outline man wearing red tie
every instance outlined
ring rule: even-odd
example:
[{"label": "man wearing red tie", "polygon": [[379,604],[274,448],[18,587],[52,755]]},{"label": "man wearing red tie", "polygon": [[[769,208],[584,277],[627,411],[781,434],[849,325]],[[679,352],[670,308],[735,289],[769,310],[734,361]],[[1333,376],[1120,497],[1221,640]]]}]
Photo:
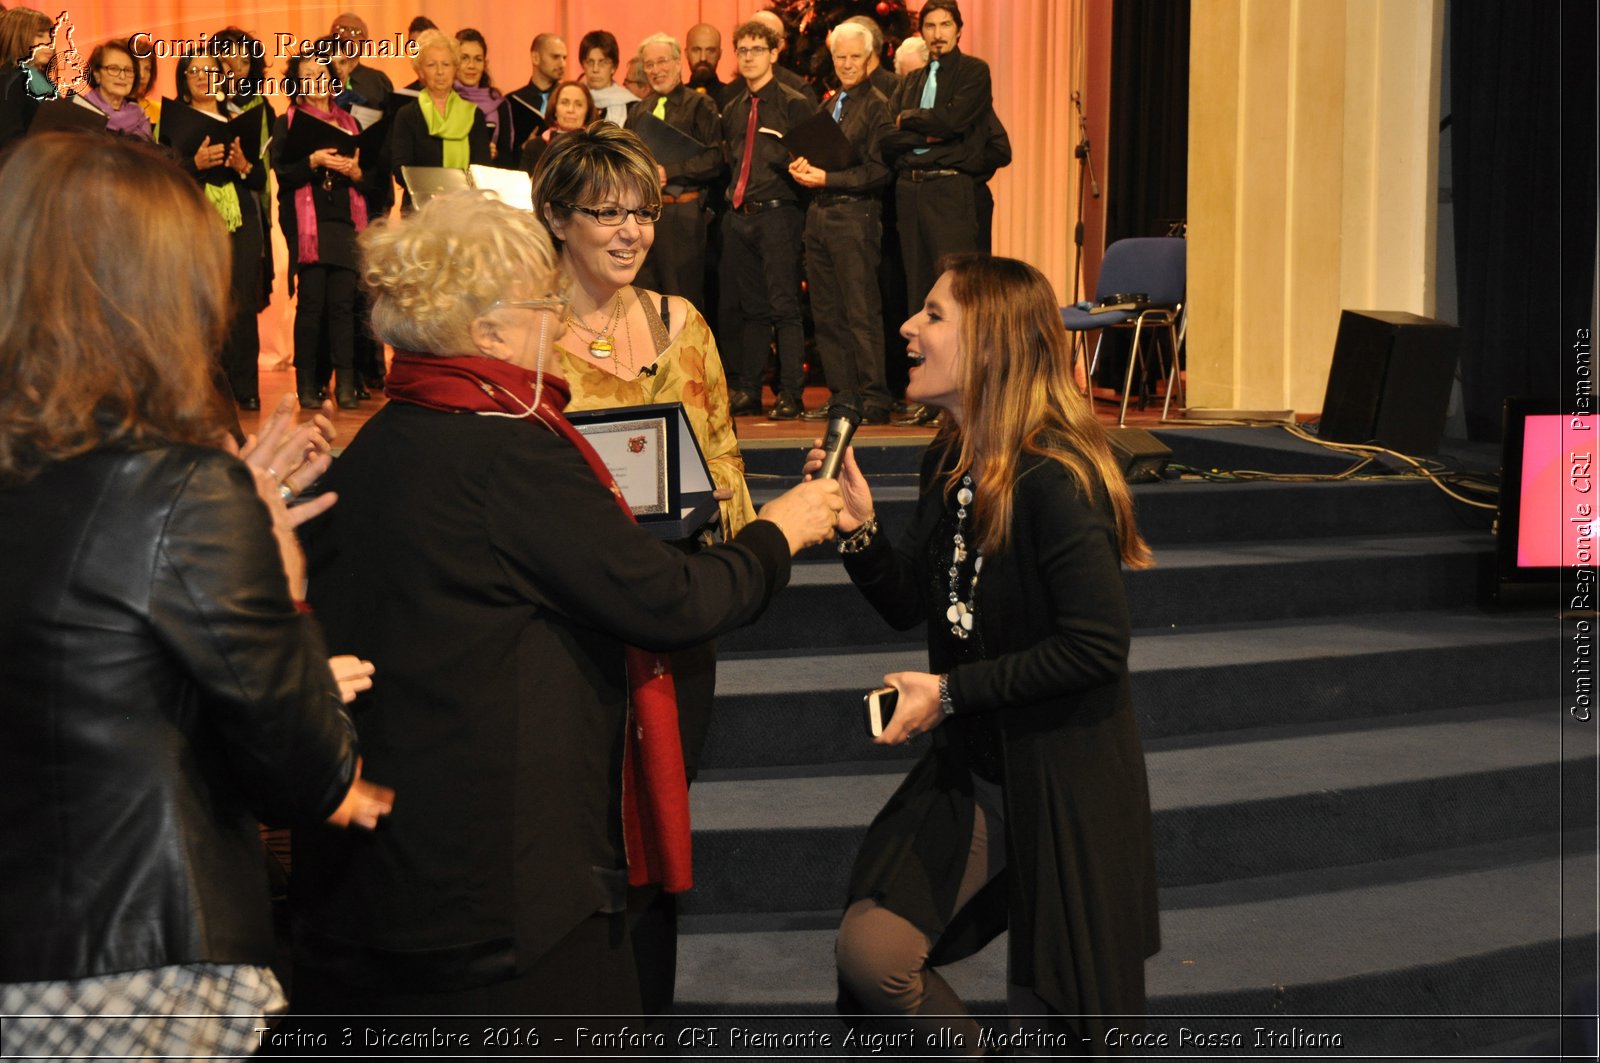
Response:
[{"label": "man wearing red tie", "polygon": [[[887,98],[868,80],[873,34],[859,23],[845,22],[835,28],[828,41],[840,89],[824,100],[821,109],[834,120],[861,160],[858,165],[828,171],[801,157],[790,163],[790,175],[803,187],[812,190],[805,223],[805,260],[819,355],[834,398],[862,411],[863,423],[887,424],[891,400],[885,378],[882,308],[877,276],[882,238],[881,195],[891,176],[878,147],[882,137],[893,129]],[[829,403],[803,415],[808,419],[826,419]]]},{"label": "man wearing red tie", "polygon": [[801,229],[798,188],[788,173],[789,155],[780,138],[815,113],[808,97],[780,82],[772,73],[779,43],[775,32],[754,19],[738,27],[733,36],[743,89],[729,104],[722,117],[722,140],[731,175],[728,199],[730,211],[725,223],[725,276],[736,277],[741,323],[727,366],[734,414],[761,413],[761,377],[775,330],[779,363],[776,401],[768,416],[778,420],[800,417],[804,339],[800,299],[799,252]]}]

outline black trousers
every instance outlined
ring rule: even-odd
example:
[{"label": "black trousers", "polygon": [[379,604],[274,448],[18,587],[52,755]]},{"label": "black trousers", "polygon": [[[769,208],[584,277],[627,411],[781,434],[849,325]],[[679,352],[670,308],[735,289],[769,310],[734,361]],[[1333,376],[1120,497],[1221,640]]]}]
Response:
[{"label": "black trousers", "polygon": [[801,216],[797,206],[787,204],[755,213],[731,212],[724,221],[724,276],[735,282],[741,322],[733,357],[725,360],[731,389],[758,395],[775,331],[780,374],[774,390],[799,400],[803,387],[804,331],[800,298]]},{"label": "black trousers", "polygon": [[817,345],[826,380],[838,401],[854,404],[860,409],[887,410],[891,402],[885,379],[883,323],[878,274],[882,236],[881,207],[875,197],[827,204],[812,203],[807,211],[804,236],[805,260]]},{"label": "black trousers", "polygon": [[262,264],[264,243],[260,214],[253,197],[246,192],[240,192],[242,224],[230,234],[232,266],[231,299],[231,316],[220,359],[235,400],[259,399],[259,367],[260,345],[257,316],[261,308]]},{"label": "black trousers", "polygon": [[663,203],[661,217],[655,225],[654,241],[638,274],[637,284],[660,293],[683,297],[698,308],[702,306],[707,236],[706,221],[701,200],[697,199],[689,202]]},{"label": "black trousers", "polygon": [[313,264],[299,267],[297,274],[297,305],[293,333],[297,387],[302,391],[313,390],[328,380],[318,368],[324,364],[340,374],[341,383],[353,373],[355,351],[357,275],[354,271],[339,267]]},{"label": "black trousers", "polygon": [[980,246],[978,212],[973,178],[958,174],[915,182],[903,173],[896,184],[897,205],[902,253],[905,261],[908,309],[913,315],[919,311],[938,276],[937,261],[946,254],[978,250]]}]

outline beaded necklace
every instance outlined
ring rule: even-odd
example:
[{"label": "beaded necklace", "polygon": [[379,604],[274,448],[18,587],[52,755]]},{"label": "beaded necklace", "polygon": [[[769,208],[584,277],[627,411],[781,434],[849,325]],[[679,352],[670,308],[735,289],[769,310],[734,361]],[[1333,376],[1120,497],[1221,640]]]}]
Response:
[{"label": "beaded necklace", "polygon": [[964,531],[968,510],[974,498],[972,477],[968,474],[963,477],[956,494],[958,504],[956,526],[953,538],[953,551],[951,564],[948,570],[949,604],[946,614],[953,635],[962,640],[968,639],[973,631],[976,606],[976,594],[984,558],[980,553],[975,556],[971,581],[965,600],[960,593],[960,568],[968,554]]}]

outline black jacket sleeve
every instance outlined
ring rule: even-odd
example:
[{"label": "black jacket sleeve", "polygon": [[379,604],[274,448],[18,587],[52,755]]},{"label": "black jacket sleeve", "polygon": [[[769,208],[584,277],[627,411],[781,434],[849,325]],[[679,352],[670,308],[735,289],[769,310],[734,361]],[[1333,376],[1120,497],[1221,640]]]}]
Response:
[{"label": "black jacket sleeve", "polygon": [[[866,128],[866,136],[862,138],[852,135],[851,140],[864,161],[859,165],[845,170],[829,172],[826,178],[826,189],[846,193],[865,193],[884,187],[890,179],[890,170],[884,159],[881,146],[883,138],[894,130],[886,101],[874,92],[866,94],[861,102],[859,120]],[[860,127],[855,120],[849,122],[853,132]]]},{"label": "black jacket sleeve", "polygon": [[941,78],[949,78],[956,83],[948,93],[940,92],[934,106],[926,109],[907,106],[913,102],[906,96],[911,79],[902,85],[899,124],[901,129],[943,140],[956,139],[975,129],[993,103],[990,70],[983,60],[962,54],[955,70],[941,73]]},{"label": "black jacket sleeve", "polygon": [[354,772],[354,732],[341,704],[315,621],[295,611],[266,511],[256,495],[251,475],[243,464],[220,453],[198,459],[166,517],[150,588],[149,616],[157,638],[196,683],[211,724],[222,737],[232,776],[258,816],[270,822],[316,823],[333,812],[347,791]]},{"label": "black jacket sleeve", "polygon": [[494,459],[492,481],[501,486],[487,506],[490,537],[504,570],[523,598],[644,649],[666,651],[685,648],[755,619],[789,578],[790,557],[782,531],[769,521],[753,521],[731,542],[688,555],[668,546],[630,520],[576,450],[559,438],[536,432],[536,439],[501,449]]}]

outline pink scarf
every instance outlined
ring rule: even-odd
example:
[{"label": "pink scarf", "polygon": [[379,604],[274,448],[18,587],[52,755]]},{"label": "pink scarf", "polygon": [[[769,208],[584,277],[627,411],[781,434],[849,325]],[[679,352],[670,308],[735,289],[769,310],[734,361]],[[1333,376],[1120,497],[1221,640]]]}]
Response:
[{"label": "pink scarf", "polygon": [[[296,190],[294,197],[297,232],[296,262],[300,265],[319,263],[318,227],[311,184],[309,182]],[[336,126],[353,135],[361,133],[359,125],[350,114],[336,107],[324,112],[301,101],[289,107],[286,117],[286,128],[292,125],[300,111],[304,111],[310,120],[320,120]],[[350,213],[356,233],[363,231],[368,222],[366,203],[364,198],[352,184],[348,189]]]}]

